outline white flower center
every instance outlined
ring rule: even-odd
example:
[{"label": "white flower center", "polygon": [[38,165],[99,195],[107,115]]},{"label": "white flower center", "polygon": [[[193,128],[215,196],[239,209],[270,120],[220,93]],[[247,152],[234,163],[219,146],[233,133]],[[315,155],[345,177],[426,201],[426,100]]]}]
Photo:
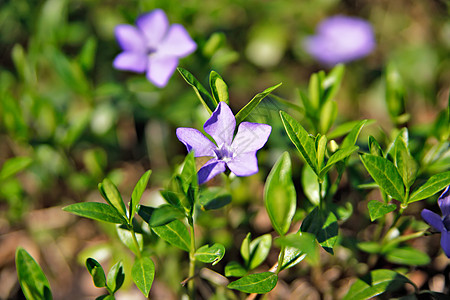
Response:
[{"label": "white flower center", "polygon": [[235,156],[232,150],[229,145],[223,144],[216,149],[214,151],[218,160],[220,160],[226,162],[226,163],[232,160],[234,157]]}]

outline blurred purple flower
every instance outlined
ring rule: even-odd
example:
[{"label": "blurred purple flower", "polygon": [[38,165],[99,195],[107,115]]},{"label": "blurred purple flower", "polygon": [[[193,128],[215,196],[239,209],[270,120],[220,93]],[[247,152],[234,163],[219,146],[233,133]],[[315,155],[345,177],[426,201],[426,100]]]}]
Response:
[{"label": "blurred purple flower", "polygon": [[441,233],[441,245],[447,257],[450,258],[450,186],[448,186],[443,192],[438,199],[438,204],[440,208],[442,213],[442,217],[435,213],[427,209],[423,209],[421,213],[422,218],[430,225]]},{"label": "blurred purple flower", "polygon": [[195,51],[197,46],[183,26],[179,24],[169,25],[167,17],[164,11],[160,9],[156,9],[148,13],[141,15],[136,21],[136,27],[126,24],[122,24],[115,27],[115,35],[118,42],[123,51],[114,60],[113,65],[116,69],[137,72],[139,73],[146,72],[147,79],[158,87],[164,87],[175,70],[178,64],[179,59],[188,55]]},{"label": "blurred purple flower", "polygon": [[188,151],[194,151],[195,157],[208,156],[213,156],[198,172],[199,184],[203,183],[211,179],[220,173],[224,172],[227,166],[236,176],[249,176],[258,172],[258,167],[256,153],[266,143],[271,132],[271,126],[257,123],[243,122],[239,125],[237,133],[233,139],[236,123],[235,117],[228,105],[224,102],[219,102],[219,104],[208,120],[204,123],[204,129],[214,140],[216,144],[212,143],[209,139],[198,130],[191,128],[177,128],[176,133],[179,140],[186,145]]},{"label": "blurred purple flower", "polygon": [[374,49],[376,44],[373,29],[369,22],[355,17],[342,16],[338,15],[329,18],[323,21],[318,25],[317,34],[306,38],[305,43],[306,51],[321,63],[332,66],[341,63],[347,62],[361,58],[369,54]]}]

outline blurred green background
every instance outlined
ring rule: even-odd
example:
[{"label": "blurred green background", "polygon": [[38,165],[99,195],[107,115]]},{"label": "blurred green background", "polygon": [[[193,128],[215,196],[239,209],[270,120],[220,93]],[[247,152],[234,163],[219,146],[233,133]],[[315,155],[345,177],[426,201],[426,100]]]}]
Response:
[{"label": "blurred green background", "polygon": [[[386,108],[384,78],[387,66],[393,66],[398,72],[405,88],[405,120],[410,128],[417,128],[416,135],[421,137],[447,106],[450,80],[450,3],[444,0],[416,1],[405,0],[351,1],[326,0],[308,1],[276,1],[236,0],[202,1],[193,0],[127,1],[11,0],[0,3],[0,166],[12,158],[18,158],[22,167],[0,178],[0,299],[19,294],[14,265],[14,250],[19,245],[24,246],[42,265],[52,285],[56,299],[88,299],[101,292],[94,288],[80,262],[85,256],[132,258],[114,237],[114,228],[86,220],[80,220],[61,211],[61,206],[80,201],[101,201],[96,186],[106,175],[115,180],[124,194],[129,195],[135,182],[148,168],[153,170],[146,201],[155,205],[159,204],[158,189],[167,183],[174,168],[184,159],[185,148],[176,138],[174,129],[180,126],[200,128],[208,116],[191,89],[176,72],[163,90],[152,86],[143,75],[114,70],[111,63],[120,50],[113,34],[115,26],[122,23],[134,24],[136,17],[155,8],[163,8],[171,23],[182,23],[199,46],[195,53],[181,60],[180,66],[188,70],[207,87],[209,71],[216,70],[229,85],[231,108],[236,112],[257,93],[280,82],[275,95],[299,104],[298,89],[305,91],[310,74],[324,68],[310,57],[302,47],[303,38],[315,32],[316,25],[326,17],[341,14],[361,17],[373,24],[378,47],[368,57],[348,64],[342,87],[336,98],[339,112],[336,123],[363,118],[378,120],[366,133],[379,136],[395,127]],[[264,179],[279,154],[290,146],[278,119],[277,110],[285,107],[269,99],[262,107],[266,112],[252,117],[275,127],[266,150],[259,154],[261,173],[236,183],[233,201],[234,221],[263,234],[267,221],[257,219]],[[186,261],[177,250],[170,249],[162,242],[156,242],[155,253],[168,252],[163,268],[157,269],[161,280],[152,291],[155,298],[176,297],[184,272],[177,272]],[[209,237],[232,247],[233,234],[223,218],[217,217],[214,224],[207,219]]]}]

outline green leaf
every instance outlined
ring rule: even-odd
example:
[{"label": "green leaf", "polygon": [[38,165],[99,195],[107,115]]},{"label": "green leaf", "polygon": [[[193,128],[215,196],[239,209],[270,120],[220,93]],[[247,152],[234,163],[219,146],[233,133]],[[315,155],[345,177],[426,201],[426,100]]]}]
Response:
[{"label": "green leaf", "polygon": [[212,265],[214,265],[218,263],[223,257],[225,253],[225,249],[223,245],[218,243],[216,243],[211,246],[207,245],[205,245],[196,250],[195,254],[194,255],[196,260],[206,263],[212,263]]},{"label": "green leaf", "polygon": [[86,71],[90,71],[92,68],[94,64],[95,60],[95,55],[97,47],[97,41],[94,37],[90,36],[84,44],[79,55],[78,60],[79,61],[82,68]]},{"label": "green leaf", "polygon": [[[316,206],[318,206],[320,202],[319,187],[318,177],[307,163],[303,167],[301,180],[302,184],[303,191],[306,197]],[[324,197],[326,193],[328,186],[328,178],[326,175],[322,184],[323,188],[322,189],[322,197]]]},{"label": "green leaf", "polygon": [[418,266],[425,265],[429,264],[431,260],[429,256],[425,253],[417,249],[407,246],[399,248],[394,248],[385,254],[387,260],[390,262],[403,265]]},{"label": "green leaf", "polygon": [[450,184],[450,171],[449,171],[431,176],[426,183],[421,186],[412,193],[409,199],[408,203],[410,203],[424,199],[429,197],[433,195],[443,189]]},{"label": "green leaf", "polygon": [[64,207],[63,210],[80,216],[100,221],[103,221],[111,223],[122,224],[126,224],[126,221],[123,216],[121,216],[117,210],[107,204],[95,202],[85,202],[81,203],[77,203]]},{"label": "green leaf", "polygon": [[326,165],[324,166],[320,172],[320,176],[322,179],[324,175],[337,163],[345,159],[351,155],[353,153],[359,149],[359,147],[357,146],[350,146],[348,147],[339,149],[335,152],[331,156],[328,160]]},{"label": "green leaf", "polygon": [[252,110],[256,108],[259,103],[268,95],[274,90],[279,87],[283,83],[280,83],[276,85],[268,88],[254,96],[252,100],[243,107],[235,116],[236,120],[236,124],[238,124],[245,120],[246,117],[250,114]]},{"label": "green leaf", "polygon": [[150,227],[155,227],[165,225],[175,220],[180,219],[184,219],[185,215],[181,210],[170,205],[162,205],[156,208],[147,206],[141,205],[139,210],[139,214],[143,219],[144,221],[148,223]]},{"label": "green leaf", "polygon": [[380,253],[382,246],[379,242],[361,242],[357,244],[357,247],[362,251],[372,254]]},{"label": "green leaf", "polygon": [[395,166],[392,162],[385,158],[368,154],[364,154],[360,156],[360,157],[365,167],[371,176],[383,191],[385,192],[393,198],[399,201],[404,201],[405,189],[403,181]]},{"label": "green leaf", "polygon": [[398,171],[401,176],[403,180],[404,185],[408,188],[412,185],[416,177],[418,166],[414,159],[411,155],[404,139],[399,135],[395,141],[394,150],[394,161]]},{"label": "green leaf", "polygon": [[122,261],[118,261],[113,267],[112,266],[108,274],[107,279],[107,286],[110,291],[114,294],[123,284],[124,283],[125,275]]},{"label": "green leaf", "polygon": [[277,284],[278,277],[275,273],[269,272],[262,272],[264,273],[251,274],[241,278],[227,285],[228,288],[238,290],[242,292],[249,293],[253,293],[262,294],[270,292]]},{"label": "green leaf", "polygon": [[321,78],[318,73],[313,73],[310,77],[308,88],[309,98],[309,106],[311,106],[316,112],[320,108],[321,92],[322,92],[321,85],[322,87]]},{"label": "green leaf", "polygon": [[11,176],[12,176],[21,171],[25,169],[31,164],[33,160],[29,157],[14,157],[9,159],[3,164],[3,165],[0,171],[0,181],[4,180]]},{"label": "green leaf", "polygon": [[16,249],[15,261],[17,272],[18,280],[22,289],[22,291],[26,299],[31,300],[52,300],[52,295],[49,283],[47,279],[39,265],[27,251],[20,247]]},{"label": "green leaf", "polygon": [[207,210],[218,209],[223,207],[230,203],[232,197],[230,193],[226,190],[222,188],[218,187],[213,187],[202,191],[199,198],[199,203],[202,209],[203,210]]},{"label": "green leaf", "polygon": [[249,270],[254,269],[264,262],[268,255],[272,244],[272,238],[270,234],[266,234],[261,236],[250,242],[249,247],[250,252],[249,259],[247,265]]},{"label": "green leaf", "polygon": [[126,218],[127,216],[126,208],[121,196],[117,188],[111,180],[107,178],[105,178],[102,183],[100,183],[98,187],[101,194],[106,201],[113,207],[123,216]]},{"label": "green leaf", "polygon": [[317,156],[314,141],[307,132],[296,120],[286,113],[280,110],[280,115],[284,126],[287,133],[290,139],[296,147],[302,156],[316,174],[319,175],[318,167],[316,163],[317,159],[316,160]]},{"label": "green leaf", "polygon": [[[280,271],[293,266],[293,259],[296,263],[297,263],[304,259],[304,255],[307,255],[309,259],[313,262],[318,262],[318,249],[317,245],[315,241],[315,235],[305,232],[297,232],[299,233],[290,234],[286,236],[282,237],[276,239],[275,242],[278,246],[282,246],[286,247],[286,253],[284,254],[282,266]],[[295,261],[291,255],[294,254]]]},{"label": "green leaf", "polygon": [[117,233],[119,238],[125,246],[127,246],[135,255],[139,255],[142,252],[144,243],[143,242],[143,235],[140,233],[135,232],[135,234],[139,248],[140,249],[137,249],[132,235],[131,231],[126,228],[121,227],[123,226],[118,225],[116,228]]},{"label": "green leaf", "polygon": [[396,120],[399,115],[403,113],[404,109],[405,101],[404,96],[405,98],[405,89],[402,80],[398,71],[393,65],[394,64],[389,64],[386,69],[385,79],[386,81],[386,102],[388,109],[390,115],[393,120]]},{"label": "green leaf", "polygon": [[369,136],[369,140],[368,145],[369,150],[372,155],[377,156],[383,157],[384,155],[384,154],[381,147],[374,137],[373,136]]},{"label": "green leaf", "polygon": [[241,277],[247,274],[247,270],[242,265],[235,261],[230,261],[225,267],[225,276],[228,277]]},{"label": "green leaf", "polygon": [[284,235],[288,231],[296,209],[296,192],[292,181],[291,168],[291,161],[288,152],[284,152],[275,164],[267,178],[264,191],[264,196],[265,206],[273,227],[280,235]]},{"label": "green leaf", "polygon": [[332,69],[322,82],[322,87],[323,91],[322,102],[324,103],[334,98],[334,97],[339,89],[345,70],[345,66],[342,64],[338,64]]},{"label": "green leaf", "polygon": [[307,232],[312,233],[316,238],[320,245],[329,253],[333,254],[333,247],[337,239],[338,232],[338,228],[337,219],[333,212],[326,211],[320,210],[317,206],[308,215],[304,220],[301,226],[301,232]]},{"label": "green leaf", "polygon": [[155,271],[155,266],[152,260],[148,257],[142,257],[141,259],[136,259],[132,267],[131,274],[134,282],[141,292],[147,297],[148,297],[154,279]]},{"label": "green leaf", "polygon": [[186,82],[190,85],[191,85],[195,92],[197,96],[201,102],[210,114],[215,110],[218,104],[217,102],[203,86],[190,72],[180,67],[176,68]]},{"label": "green leaf", "polygon": [[106,278],[105,273],[102,267],[96,260],[92,258],[88,258],[86,261],[86,266],[93,279],[94,285],[99,288],[104,287],[106,287]]},{"label": "green leaf", "polygon": [[182,208],[181,202],[179,198],[177,193],[172,191],[166,190],[161,190],[160,193],[165,200],[171,205],[178,208]]},{"label": "green leaf", "polygon": [[[280,269],[280,271],[290,268],[296,265],[302,261],[307,255],[307,254],[296,248],[292,247],[286,247],[284,251],[283,258],[282,266],[278,268]],[[316,265],[317,261],[311,261],[312,265]],[[281,251],[279,255],[279,256],[282,255]]]},{"label": "green leaf", "polygon": [[245,262],[246,267],[247,266],[249,265],[250,255],[250,247],[251,237],[251,233],[248,233],[241,245],[240,251],[241,255]]},{"label": "green leaf", "polygon": [[321,169],[324,163],[324,160],[326,151],[327,141],[327,137],[324,135],[320,136],[320,138],[318,134],[318,139],[316,137],[317,158],[317,163],[319,171]]},{"label": "green leaf", "polygon": [[408,278],[401,274],[391,270],[383,269],[379,269],[371,272],[362,278],[357,280],[350,288],[343,300],[365,300],[376,296],[389,291],[394,291],[400,288],[406,283],[411,283]]},{"label": "green leaf", "polygon": [[321,108],[320,113],[319,122],[320,128],[320,132],[324,134],[327,133],[333,124],[337,116],[337,103],[334,101],[326,101]]},{"label": "green leaf", "polygon": [[139,204],[141,197],[147,186],[150,176],[152,172],[153,171],[149,170],[143,174],[139,180],[134,188],[131,199],[130,208],[130,219],[134,217],[135,213],[137,212],[137,208]]},{"label": "green leaf", "polygon": [[113,295],[109,295],[109,294],[107,295],[103,295],[96,298],[94,299],[97,300],[115,300],[115,297]]},{"label": "green leaf", "polygon": [[184,224],[180,220],[175,220],[168,224],[161,226],[156,227],[152,227],[152,229],[159,237],[163,239],[167,242],[187,252],[189,252],[191,240],[188,230]]},{"label": "green leaf", "polygon": [[226,84],[222,78],[217,72],[213,71],[211,71],[210,76],[210,86],[213,97],[218,104],[221,100],[229,105],[229,101],[228,88]]},{"label": "green leaf", "polygon": [[398,207],[394,204],[388,204],[382,203],[376,200],[370,200],[368,204],[368,208],[370,217],[372,222],[377,219],[395,210]]},{"label": "green leaf", "polygon": [[340,148],[345,148],[353,146],[356,144],[358,137],[361,131],[364,126],[368,121],[369,120],[362,120],[355,124],[355,125],[344,139],[340,146],[342,147]]},{"label": "green leaf", "polygon": [[190,186],[191,186],[198,189],[198,179],[195,160],[194,155],[195,155],[193,150],[187,154],[185,158],[180,176],[180,177],[182,184],[183,191],[186,195],[187,194]]}]

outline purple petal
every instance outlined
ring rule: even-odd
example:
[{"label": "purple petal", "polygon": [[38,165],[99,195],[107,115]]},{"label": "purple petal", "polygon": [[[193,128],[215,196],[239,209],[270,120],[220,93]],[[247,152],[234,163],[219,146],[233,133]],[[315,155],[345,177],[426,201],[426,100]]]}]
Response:
[{"label": "purple petal", "polygon": [[137,72],[144,72],[147,68],[147,59],[146,55],[138,53],[132,52],[123,52],[116,56],[116,57],[113,62],[113,65],[115,69]]},{"label": "purple petal", "polygon": [[178,59],[174,57],[160,57],[151,55],[148,60],[148,64],[149,64],[147,72],[147,79],[158,87],[162,87],[166,86],[170,78],[174,72],[178,64]]},{"label": "purple petal", "polygon": [[189,152],[193,149],[195,157],[208,156],[215,156],[214,151],[217,147],[206,137],[202,134],[199,130],[191,128],[177,128],[176,133],[178,138],[187,148]]},{"label": "purple petal", "polygon": [[205,122],[204,126],[204,130],[210,135],[211,135],[219,147],[224,144],[227,145],[231,145],[233,137],[236,124],[235,118],[231,110],[228,105],[224,102],[219,102],[218,106],[209,119]]},{"label": "purple petal", "polygon": [[136,24],[144,36],[146,40],[146,44],[147,48],[155,50],[159,45],[163,38],[166,34],[169,26],[169,23],[166,15],[164,11],[160,9],[156,9],[151,12],[140,16],[136,21]]},{"label": "purple petal", "polygon": [[256,152],[250,152],[238,155],[226,164],[229,168],[235,175],[240,176],[249,176],[257,173],[258,171],[258,167],[256,155]]},{"label": "purple petal", "polygon": [[445,190],[443,192],[438,199],[438,203],[444,217],[450,215],[450,186],[447,186]]},{"label": "purple petal", "polygon": [[195,50],[197,46],[195,42],[191,38],[189,34],[183,26],[179,24],[173,24],[170,28],[165,38],[161,42],[157,50],[158,54],[163,55],[171,56],[182,57],[186,56],[190,54]]},{"label": "purple petal", "polygon": [[206,164],[202,166],[198,172],[198,183],[201,184],[208,181],[220,173],[224,172],[226,168],[225,166],[225,162],[221,161],[216,160],[218,159],[210,159]]},{"label": "purple petal", "polygon": [[422,218],[430,225],[434,228],[440,232],[444,232],[444,225],[442,220],[440,216],[437,214],[427,209],[423,209],[421,213]]},{"label": "purple petal", "polygon": [[232,148],[235,152],[237,154],[249,152],[253,152],[263,147],[267,141],[269,136],[271,132],[271,126],[264,124],[246,122],[242,122],[238,127],[238,131],[234,139],[232,144]]},{"label": "purple petal", "polygon": [[446,231],[443,231],[441,234],[441,246],[444,251],[444,252],[449,259],[450,257],[450,232]]},{"label": "purple petal", "polygon": [[115,35],[118,42],[120,46],[124,51],[129,52],[135,52],[145,54],[147,50],[146,47],[146,43],[144,38],[140,32],[136,27],[127,24],[123,24],[115,27]]}]

